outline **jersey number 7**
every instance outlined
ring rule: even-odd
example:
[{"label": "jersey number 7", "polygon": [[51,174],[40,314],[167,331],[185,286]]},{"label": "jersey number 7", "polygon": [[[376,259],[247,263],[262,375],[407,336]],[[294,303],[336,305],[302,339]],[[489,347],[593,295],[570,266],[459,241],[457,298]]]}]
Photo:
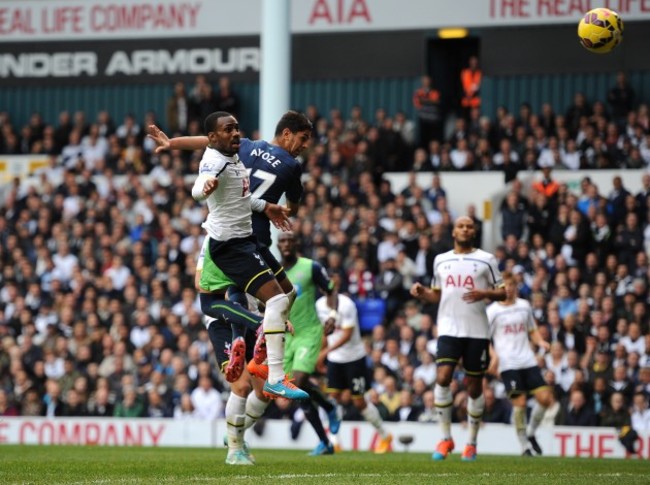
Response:
[{"label": "jersey number 7", "polygon": [[277,178],[276,175],[260,169],[258,169],[253,172],[252,173],[252,169],[246,169],[250,177],[254,177],[263,181],[259,185],[251,195],[251,196],[255,198],[260,199],[273,184]]}]

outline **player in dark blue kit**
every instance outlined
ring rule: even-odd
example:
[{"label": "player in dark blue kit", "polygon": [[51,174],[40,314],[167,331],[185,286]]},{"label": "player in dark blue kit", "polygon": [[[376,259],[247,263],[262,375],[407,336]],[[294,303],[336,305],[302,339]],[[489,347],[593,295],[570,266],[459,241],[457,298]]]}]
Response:
[{"label": "player in dark blue kit", "polygon": [[[303,191],[301,180],[302,170],[300,163],[295,158],[307,148],[312,134],[312,124],[303,114],[293,111],[287,111],[277,123],[274,137],[272,141],[241,139],[238,155],[248,170],[250,181],[250,189],[252,197],[276,204],[285,193],[290,215],[296,216]],[[271,244],[270,220],[262,213],[253,212],[253,232],[258,238],[258,251],[269,266],[292,304],[296,295],[293,286],[286,276],[282,266],[268,249]],[[233,337],[230,360],[225,370],[225,375],[229,381],[238,379],[242,372],[247,359],[246,351],[251,351],[251,345],[246,346],[244,337],[246,330],[237,315],[223,315],[231,322]],[[208,143],[208,138],[203,136],[168,138],[157,126],[149,126],[150,137],[158,144],[156,152],[175,149],[190,150],[204,149]],[[247,299],[243,290],[233,286],[228,291],[229,300],[240,303],[242,307],[247,308]]]}]

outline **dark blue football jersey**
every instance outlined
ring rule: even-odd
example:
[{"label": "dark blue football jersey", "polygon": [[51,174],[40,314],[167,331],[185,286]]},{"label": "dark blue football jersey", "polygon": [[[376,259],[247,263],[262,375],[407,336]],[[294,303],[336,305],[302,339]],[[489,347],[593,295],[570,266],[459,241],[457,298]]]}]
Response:
[{"label": "dark blue football jersey", "polygon": [[[286,151],[278,146],[269,143],[263,140],[254,141],[244,138],[240,141],[239,156],[248,171],[250,180],[250,191],[252,196],[269,202],[277,204],[283,193],[286,193],[286,198],[293,203],[299,203],[303,193],[303,189],[301,180],[302,170],[300,163]],[[260,242],[267,246],[271,245],[270,221],[263,213],[253,212],[252,220],[254,233]]]}]

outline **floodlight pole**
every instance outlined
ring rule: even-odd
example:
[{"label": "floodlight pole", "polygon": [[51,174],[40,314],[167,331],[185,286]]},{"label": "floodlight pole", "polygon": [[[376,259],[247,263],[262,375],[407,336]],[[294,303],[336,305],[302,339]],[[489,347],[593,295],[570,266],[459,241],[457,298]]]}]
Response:
[{"label": "floodlight pole", "polygon": [[290,0],[262,0],[261,54],[262,58],[260,77],[260,130],[262,138],[269,141],[273,138],[276,123],[284,112],[289,109],[290,101],[291,77],[291,36],[290,13]]},{"label": "floodlight pole", "polygon": [[[260,134],[262,139],[269,141],[273,139],[276,125],[282,114],[288,110],[290,105],[291,75],[291,33],[290,0],[261,0],[262,6],[262,24],[260,41],[262,59],[260,77]],[[277,242],[278,230],[271,224],[272,245],[271,250],[276,257],[280,260],[280,255],[277,249]],[[281,196],[280,204],[285,204],[285,197]]]}]

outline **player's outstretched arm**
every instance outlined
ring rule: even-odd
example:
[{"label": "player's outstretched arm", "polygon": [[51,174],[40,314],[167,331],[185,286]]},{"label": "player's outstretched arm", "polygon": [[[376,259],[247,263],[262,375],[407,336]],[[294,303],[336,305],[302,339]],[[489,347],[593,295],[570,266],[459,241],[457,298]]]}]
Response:
[{"label": "player's outstretched arm", "polygon": [[153,140],[157,146],[154,153],[159,153],[168,150],[173,150],[178,149],[191,151],[205,149],[208,145],[208,138],[204,136],[188,136],[169,138],[160,128],[155,125],[149,125],[147,137]]}]

